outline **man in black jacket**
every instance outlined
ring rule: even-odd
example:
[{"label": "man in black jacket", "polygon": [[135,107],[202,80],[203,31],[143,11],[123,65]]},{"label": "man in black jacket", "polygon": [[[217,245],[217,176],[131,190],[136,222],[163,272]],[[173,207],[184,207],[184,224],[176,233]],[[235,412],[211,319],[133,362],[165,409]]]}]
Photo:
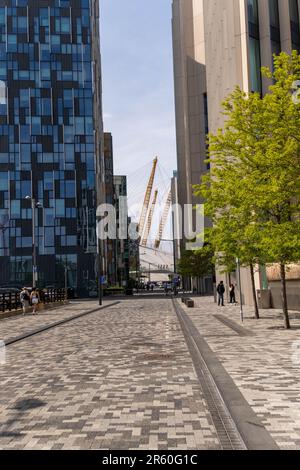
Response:
[{"label": "man in black jacket", "polygon": [[220,282],[217,287],[218,297],[218,306],[220,306],[220,305],[224,306],[224,301],[225,287],[223,281],[220,281]]}]

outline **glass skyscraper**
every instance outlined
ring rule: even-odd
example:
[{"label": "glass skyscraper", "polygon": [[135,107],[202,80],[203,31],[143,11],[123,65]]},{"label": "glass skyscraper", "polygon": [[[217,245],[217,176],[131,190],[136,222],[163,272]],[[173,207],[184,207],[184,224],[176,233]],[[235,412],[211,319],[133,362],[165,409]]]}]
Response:
[{"label": "glass skyscraper", "polygon": [[96,279],[96,251],[95,220],[98,183],[101,179],[102,125],[99,33],[99,8],[97,0],[0,0],[0,286],[6,284],[14,285],[31,284],[32,276],[32,211],[29,196],[37,201],[35,231],[37,250],[38,284],[42,286],[63,285],[66,265],[68,273],[68,284],[83,294]]}]

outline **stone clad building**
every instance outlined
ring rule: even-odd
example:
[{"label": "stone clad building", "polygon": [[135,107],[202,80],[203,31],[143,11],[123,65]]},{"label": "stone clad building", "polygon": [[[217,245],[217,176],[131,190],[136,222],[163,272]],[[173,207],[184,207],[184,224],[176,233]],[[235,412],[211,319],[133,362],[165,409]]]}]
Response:
[{"label": "stone clad building", "polygon": [[[300,50],[300,0],[173,0],[173,34],[177,145],[178,175],[178,191],[179,203],[196,202],[192,194],[192,185],[199,182],[202,174],[209,169],[205,165],[206,145],[205,137],[208,130],[214,134],[224,123],[224,118],[221,113],[221,104],[225,97],[238,85],[247,92],[252,91],[267,93],[269,83],[267,79],[262,78],[260,70],[262,66],[272,67],[273,54],[285,51],[289,53],[293,50]],[[263,268],[256,276],[257,289],[266,288],[266,274],[272,291],[273,305],[279,305],[280,301],[278,275],[274,267],[266,273]],[[299,308],[300,293],[300,270],[296,266],[291,270],[288,288],[290,308]],[[242,270],[243,300],[247,303],[252,304],[250,276],[247,270]],[[234,272],[225,282],[237,280]]]}]

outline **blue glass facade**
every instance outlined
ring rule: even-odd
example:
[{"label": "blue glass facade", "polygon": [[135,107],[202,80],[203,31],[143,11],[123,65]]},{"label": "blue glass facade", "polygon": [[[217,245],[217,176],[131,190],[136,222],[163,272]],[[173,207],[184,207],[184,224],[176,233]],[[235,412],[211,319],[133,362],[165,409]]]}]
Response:
[{"label": "blue glass facade", "polygon": [[36,209],[36,234],[38,258],[38,281],[40,285],[63,285],[65,263],[67,264],[69,286],[86,290],[90,282],[96,279],[95,262],[96,251],[95,228],[97,165],[95,154],[95,136],[94,81],[92,45],[93,37],[92,6],[88,0],[0,0],[0,266],[0,285],[30,283],[32,278],[32,224],[31,201],[25,199],[28,195],[35,198],[43,206]]}]

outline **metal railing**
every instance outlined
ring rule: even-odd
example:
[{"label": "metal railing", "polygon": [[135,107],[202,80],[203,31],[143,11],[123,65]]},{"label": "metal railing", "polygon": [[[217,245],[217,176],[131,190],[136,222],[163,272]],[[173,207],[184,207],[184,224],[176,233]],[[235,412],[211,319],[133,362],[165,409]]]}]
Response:
[{"label": "metal railing", "polygon": [[[20,299],[20,293],[3,292],[5,293],[0,293],[0,312],[13,311],[20,309],[22,306]],[[66,293],[65,289],[49,289],[45,290],[39,290],[41,304],[46,304],[62,302],[66,299]]]}]

